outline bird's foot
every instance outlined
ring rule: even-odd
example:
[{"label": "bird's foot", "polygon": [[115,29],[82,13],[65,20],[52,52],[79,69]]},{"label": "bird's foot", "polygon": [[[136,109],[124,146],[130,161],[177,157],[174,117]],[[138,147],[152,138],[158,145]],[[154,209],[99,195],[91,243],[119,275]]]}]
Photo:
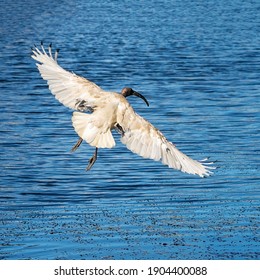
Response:
[{"label": "bird's foot", "polygon": [[83,140],[81,137],[80,137],[77,142],[73,147],[71,150],[71,152],[75,152],[77,149],[81,144]]},{"label": "bird's foot", "polygon": [[121,124],[116,123],[115,127],[113,128],[115,128],[117,132],[121,134],[121,136],[124,136],[124,132],[125,133],[123,129],[120,125]]},{"label": "bird's foot", "polygon": [[89,171],[92,167],[96,161],[97,159],[97,154],[98,148],[96,148],[94,155],[90,158],[89,163],[86,169],[86,171]]}]

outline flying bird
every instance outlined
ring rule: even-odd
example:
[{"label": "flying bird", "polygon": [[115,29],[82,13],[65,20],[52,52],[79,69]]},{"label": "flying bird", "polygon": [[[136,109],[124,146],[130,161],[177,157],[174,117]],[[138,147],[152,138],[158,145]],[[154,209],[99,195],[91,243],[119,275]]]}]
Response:
[{"label": "flying bird", "polygon": [[97,159],[98,148],[111,148],[115,146],[115,141],[111,132],[112,130],[116,130],[121,136],[121,141],[131,151],[145,158],[149,158],[156,161],[160,161],[171,168],[179,170],[186,173],[197,175],[204,177],[211,175],[214,168],[207,158],[200,161],[193,160],[176,148],[174,144],[166,139],[164,135],[148,121],[136,113],[126,98],[133,95],[142,99],[149,106],[148,102],[144,96],[131,88],[127,87],[123,88],[121,93],[105,91],[93,82],[77,75],[62,68],[57,62],[58,50],[53,54],[51,44],[46,51],[42,43],[40,49],[35,46],[32,49],[32,58],[38,62],[36,64],[43,79],[47,81],[51,93],[64,105],[74,110],[72,118],[72,123],[75,130],[79,137],[79,139],[72,149],[72,152],[76,150],[84,140],[91,146],[95,147],[94,155],[90,158],[89,163],[86,169],[89,171]]}]

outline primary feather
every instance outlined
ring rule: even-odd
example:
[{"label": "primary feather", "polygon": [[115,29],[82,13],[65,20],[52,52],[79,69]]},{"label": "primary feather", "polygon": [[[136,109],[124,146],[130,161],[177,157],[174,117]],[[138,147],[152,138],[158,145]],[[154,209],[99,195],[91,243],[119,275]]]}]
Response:
[{"label": "primary feather", "polygon": [[58,64],[51,54],[47,54],[42,46],[42,51],[37,48],[33,49],[33,53],[32,58],[39,62],[36,64],[43,79],[47,81],[50,90],[55,97],[64,105],[74,110],[78,110],[77,104],[79,104],[82,99],[86,101],[85,107],[95,108],[100,105],[100,100],[110,93],[104,91],[98,86],[94,83],[75,74],[65,70],[60,66]]}]

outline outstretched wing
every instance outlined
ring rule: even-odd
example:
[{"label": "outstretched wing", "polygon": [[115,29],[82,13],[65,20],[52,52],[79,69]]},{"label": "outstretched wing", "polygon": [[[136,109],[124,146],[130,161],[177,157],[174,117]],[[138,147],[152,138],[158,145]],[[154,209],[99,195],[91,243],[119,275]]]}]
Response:
[{"label": "outstretched wing", "polygon": [[163,164],[167,165],[171,168],[177,169],[190,174],[194,174],[198,175],[202,177],[208,176],[212,173],[209,169],[215,169],[214,167],[210,166],[211,162],[206,162],[206,159],[200,162],[192,159],[177,149],[174,144],[168,141],[163,134],[150,123],[146,120],[134,112],[131,106],[124,111],[123,118],[119,122],[122,129],[122,135],[121,139],[122,143],[126,145],[128,149],[137,154],[145,158],[149,158],[157,161],[161,160]]},{"label": "outstretched wing", "polygon": [[41,44],[41,50],[36,47],[32,50],[32,58],[38,62],[40,62],[36,64],[43,79],[47,81],[50,90],[55,97],[64,105],[72,109],[75,109],[81,111],[94,110],[100,104],[99,100],[109,93],[104,91],[98,86],[94,83],[84,78],[80,77],[73,73],[67,71],[62,68],[57,62],[58,51],[56,51],[54,57],[52,54],[51,45],[50,45],[47,53],[44,48]]}]

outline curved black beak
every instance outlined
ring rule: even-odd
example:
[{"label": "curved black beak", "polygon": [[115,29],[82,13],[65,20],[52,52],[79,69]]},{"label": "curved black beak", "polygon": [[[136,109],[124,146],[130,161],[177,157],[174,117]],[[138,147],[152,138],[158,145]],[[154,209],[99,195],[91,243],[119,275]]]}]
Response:
[{"label": "curved black beak", "polygon": [[134,92],[133,90],[132,95],[134,95],[144,100],[147,106],[149,107],[149,104],[147,100],[144,96],[139,93],[135,91]]}]

